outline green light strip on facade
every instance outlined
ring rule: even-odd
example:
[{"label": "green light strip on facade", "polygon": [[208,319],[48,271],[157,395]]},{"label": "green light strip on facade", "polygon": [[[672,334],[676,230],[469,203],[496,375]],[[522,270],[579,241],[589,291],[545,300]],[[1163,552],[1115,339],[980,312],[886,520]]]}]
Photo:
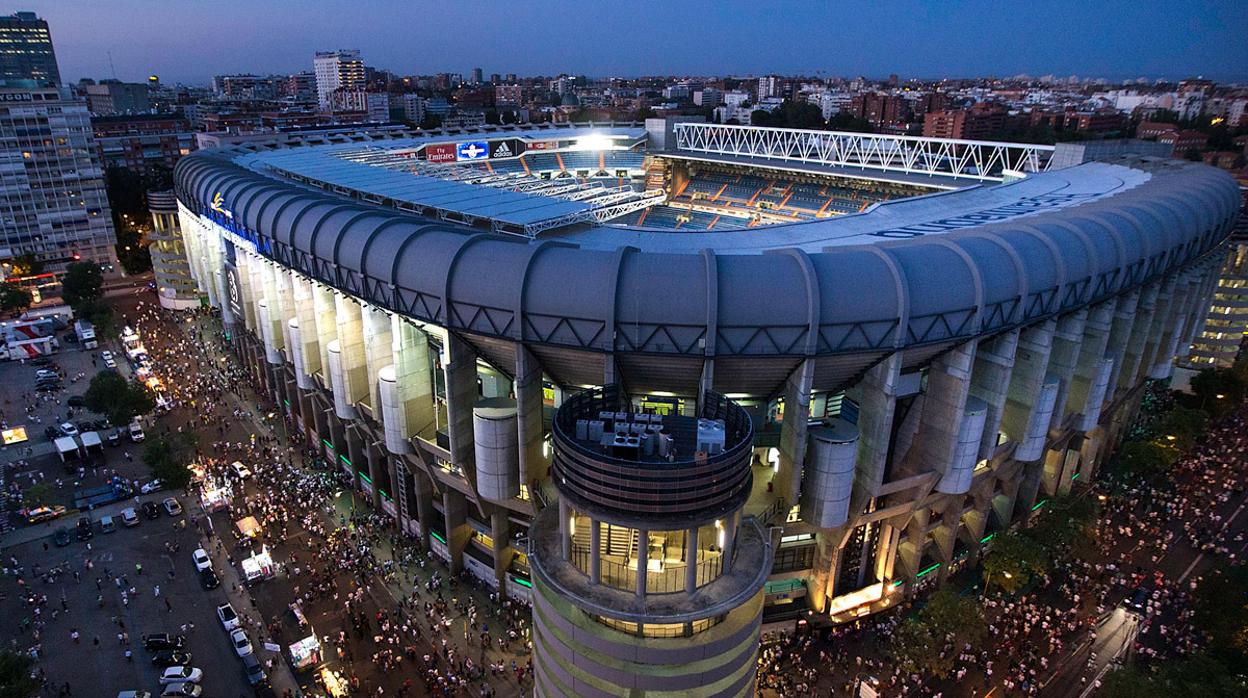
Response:
[{"label": "green light strip on facade", "polygon": [[518,577],[512,576],[511,580],[520,585],[528,588],[532,588],[533,584],[529,581]]},{"label": "green light strip on facade", "polygon": [[287,407],[291,406],[289,400],[285,399],[283,399],[283,404]]},{"label": "green light strip on facade", "polygon": [[444,538],[435,531],[430,531],[430,534],[436,539],[444,544],[447,542]]},{"label": "green light strip on facade", "polygon": [[369,476],[362,472],[358,472],[358,473],[362,479],[370,484],[373,484],[373,482]]},{"label": "green light strip on facade", "polygon": [[343,455],[339,454],[339,458],[341,461],[349,466],[353,465],[350,460]]},{"label": "green light strip on facade", "polygon": [[941,567],[941,563],[936,563],[920,572],[916,575],[916,579],[921,578],[935,571]]},{"label": "green light strip on facade", "polygon": [[981,539],[980,543],[983,544],[988,542],[994,538],[996,534],[997,533],[993,533],[988,535]]},{"label": "green light strip on facade", "polygon": [[1076,473],[1072,475],[1071,479],[1072,481],[1078,479],[1081,473]]},{"label": "green light strip on facade", "polygon": [[332,451],[336,451],[336,449],[334,449],[333,444],[329,441],[325,439],[322,439],[322,443]]},{"label": "green light strip on facade", "polygon": [[895,581],[892,585],[894,588],[899,587],[904,583],[904,582],[905,581],[900,579]]},{"label": "green light strip on facade", "polygon": [[1036,504],[1032,509],[1033,512],[1043,507],[1049,500],[1045,499]]}]

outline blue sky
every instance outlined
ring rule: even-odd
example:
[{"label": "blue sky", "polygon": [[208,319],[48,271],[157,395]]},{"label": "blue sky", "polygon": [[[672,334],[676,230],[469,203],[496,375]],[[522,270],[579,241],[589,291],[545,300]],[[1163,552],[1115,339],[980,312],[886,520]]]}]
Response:
[{"label": "blue sky", "polygon": [[658,74],[742,75],[766,73],[887,76],[934,78],[1027,73],[1131,78],[1140,76],[1178,78],[1198,74],[1225,81],[1248,81],[1248,1],[1062,0],[979,2],[782,2],[723,0],[716,2],[457,0],[390,2],[367,0],[21,0],[7,10],[33,10],[48,19],[64,79],[111,77],[109,53],[118,78],[134,81],[156,72],[166,81],[207,82],[214,73],[310,71],[315,49],[361,48],[367,64],[406,74],[467,73],[477,65],[489,73],[550,74],[565,72],[596,76]]}]

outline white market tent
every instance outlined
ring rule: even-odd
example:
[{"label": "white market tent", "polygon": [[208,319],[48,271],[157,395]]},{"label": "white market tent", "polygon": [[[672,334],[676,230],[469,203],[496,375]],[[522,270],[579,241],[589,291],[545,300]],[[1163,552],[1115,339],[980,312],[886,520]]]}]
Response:
[{"label": "white market tent", "polygon": [[78,450],[78,445],[73,437],[63,436],[55,439],[54,443],[61,460],[64,461],[70,456],[76,454]]}]

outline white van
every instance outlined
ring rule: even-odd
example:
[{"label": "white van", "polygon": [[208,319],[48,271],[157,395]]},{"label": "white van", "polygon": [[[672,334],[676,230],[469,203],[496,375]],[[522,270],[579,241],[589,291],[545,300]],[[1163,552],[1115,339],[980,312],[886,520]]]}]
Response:
[{"label": "white van", "polygon": [[135,420],[128,426],[128,436],[132,442],[137,443],[144,441],[145,435],[139,421]]}]

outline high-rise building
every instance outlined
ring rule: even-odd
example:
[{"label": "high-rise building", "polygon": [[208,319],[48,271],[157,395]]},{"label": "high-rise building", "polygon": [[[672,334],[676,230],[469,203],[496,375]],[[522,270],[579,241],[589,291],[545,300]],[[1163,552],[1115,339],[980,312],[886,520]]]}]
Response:
[{"label": "high-rise building", "polygon": [[1224,368],[1231,366],[1238,356],[1248,329],[1248,218],[1241,216],[1236,229],[1226,247],[1226,254],[1219,278],[1209,281],[1216,284],[1202,330],[1192,343],[1189,355],[1179,361],[1179,365],[1193,369]]},{"label": "high-rise building", "polygon": [[977,104],[970,109],[945,110],[925,114],[923,133],[923,137],[981,140],[987,140],[1004,128],[1007,115],[1005,108],[995,104]]},{"label": "high-rise building", "polygon": [[147,83],[125,83],[113,80],[106,80],[96,84],[88,84],[80,88],[87,101],[89,110],[96,116],[105,116],[121,114],[141,114],[150,111],[149,90]]},{"label": "high-rise building", "polygon": [[366,83],[365,69],[359,50],[339,50],[315,53],[314,68],[318,101],[322,109],[330,109],[333,95],[337,90],[364,90]]},{"label": "high-rise building", "polygon": [[0,87],[0,102],[6,104],[0,115],[0,260],[31,253],[41,261],[46,272],[63,272],[66,264],[80,260],[92,260],[106,266],[115,263],[115,239],[101,166],[93,134],[90,114],[85,101],[71,97],[68,88],[46,87]]},{"label": "high-rise building", "polygon": [[200,306],[199,294],[191,272],[179,224],[177,200],[173,190],[148,191],[146,197],[153,224],[152,232],[147,235],[159,302],[162,307],[173,310],[187,310]]},{"label": "high-rise building", "polygon": [[483,77],[483,70],[480,68],[473,68],[471,72],[471,82],[474,84],[480,84],[484,82]]},{"label": "high-rise building", "polygon": [[771,75],[759,78],[757,92],[757,98],[760,101],[769,97],[777,96],[780,94],[782,80],[777,76]]},{"label": "high-rise building", "polygon": [[122,167],[141,174],[155,167],[173,168],[177,161],[195,149],[194,134],[188,121],[180,115],[167,113],[124,116],[93,117],[91,122],[100,161],[105,168]]},{"label": "high-rise building", "polygon": [[13,81],[32,81],[26,86],[60,85],[60,76],[47,22],[31,12],[18,12],[10,16],[0,17],[0,80],[16,86]]}]

